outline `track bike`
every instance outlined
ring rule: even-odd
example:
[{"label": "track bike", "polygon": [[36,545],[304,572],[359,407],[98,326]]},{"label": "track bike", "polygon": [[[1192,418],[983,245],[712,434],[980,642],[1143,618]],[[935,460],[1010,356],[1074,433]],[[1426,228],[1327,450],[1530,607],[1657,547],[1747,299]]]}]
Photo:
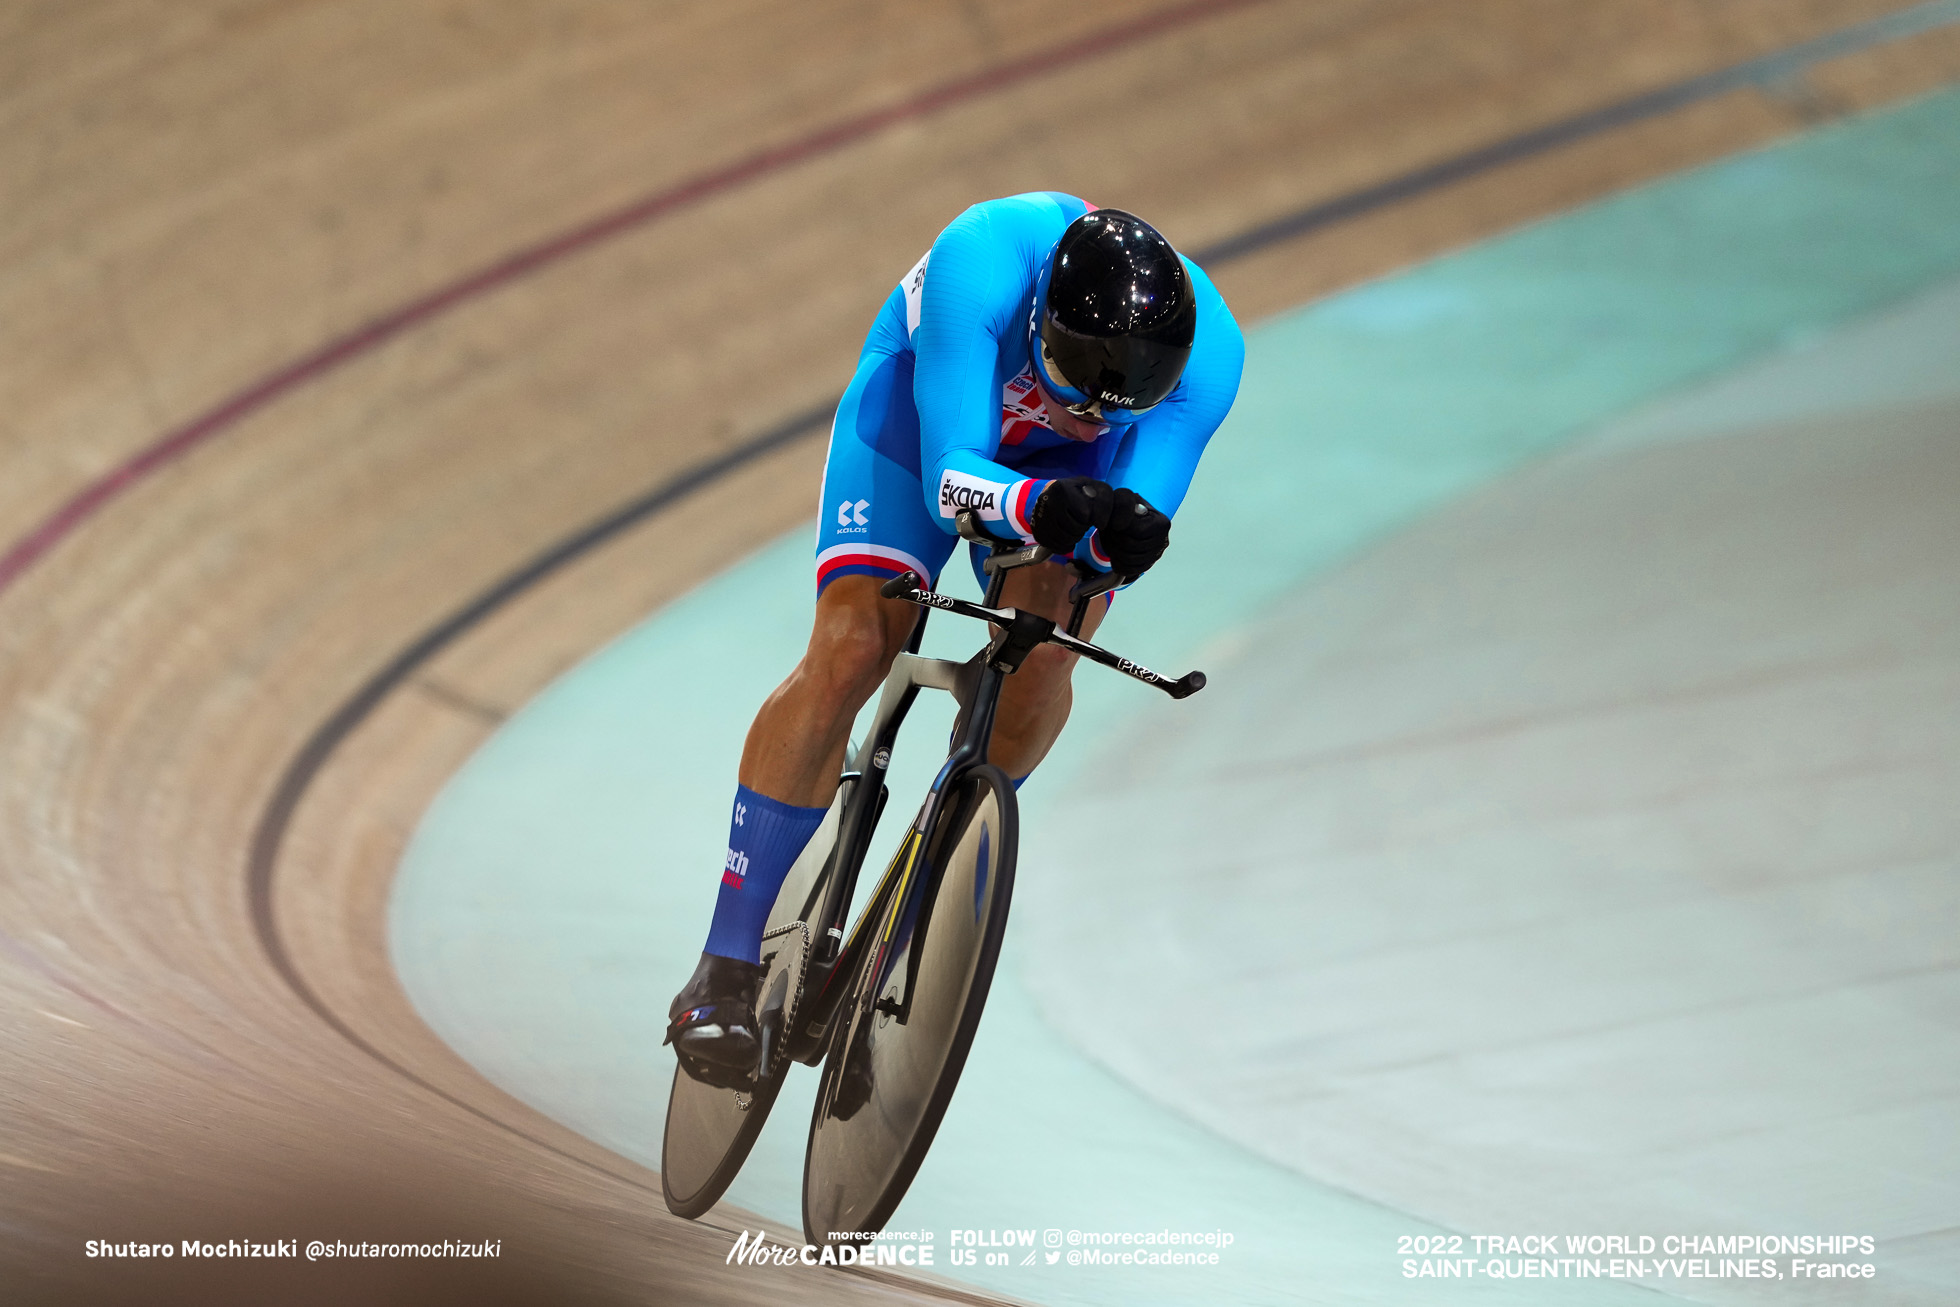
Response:
[{"label": "track bike", "polygon": [[[998,541],[984,532],[975,513],[963,510],[956,520],[962,537],[991,549],[982,566],[989,583],[981,604],[929,591],[911,571],[884,583],[883,596],[990,623],[990,641],[966,662],[921,657],[924,614],[887,675],[869,731],[853,752],[825,820],[785,880],[765,929],[757,1013],[760,1050],[753,1081],[743,1090],[710,1087],[676,1069],[663,1137],[662,1186],[669,1210],[692,1220],[714,1206],[745,1162],[793,1062],[824,1066],[807,1145],[802,1201],[805,1239],[816,1245],[869,1241],[889,1219],[924,1159],[960,1076],[990,988],[1011,902],[1018,838],[1017,800],[1010,779],[987,759],[1001,685],[1040,644],[1054,644],[1183,699],[1205,686],[1201,671],[1171,680],[1078,636],[1093,601],[1126,582],[1120,575],[1079,573],[1066,630],[1036,614],[998,606],[1008,571],[1049,560],[1047,548]],[[847,935],[844,927],[863,862],[890,793],[885,780],[899,729],[922,688],[947,691],[959,705],[949,753],[915,818]]]}]

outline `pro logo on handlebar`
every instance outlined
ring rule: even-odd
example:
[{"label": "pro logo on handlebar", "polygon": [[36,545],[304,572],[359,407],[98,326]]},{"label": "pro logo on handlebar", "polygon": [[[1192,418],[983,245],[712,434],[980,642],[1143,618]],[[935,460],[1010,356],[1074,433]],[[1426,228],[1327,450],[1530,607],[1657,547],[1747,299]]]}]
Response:
[{"label": "pro logo on handlebar", "polygon": [[1119,670],[1150,683],[1157,683],[1163,679],[1157,674],[1142,666],[1124,658],[1119,658],[1118,663]]}]

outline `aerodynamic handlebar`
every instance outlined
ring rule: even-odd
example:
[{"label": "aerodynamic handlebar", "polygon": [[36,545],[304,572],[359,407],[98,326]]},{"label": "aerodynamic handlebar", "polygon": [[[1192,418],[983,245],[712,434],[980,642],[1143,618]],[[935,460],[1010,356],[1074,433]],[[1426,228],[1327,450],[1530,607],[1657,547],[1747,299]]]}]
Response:
[{"label": "aerodynamic handlebar", "polygon": [[1056,629],[1052,621],[1012,608],[994,608],[922,588],[922,577],[910,570],[884,583],[879,591],[885,598],[907,601],[921,606],[987,621],[1006,631],[1024,633],[1034,643],[1051,643],[1162,690],[1175,699],[1184,699],[1205,687],[1206,676],[1195,669],[1179,679],[1169,678],[1089,642]]}]

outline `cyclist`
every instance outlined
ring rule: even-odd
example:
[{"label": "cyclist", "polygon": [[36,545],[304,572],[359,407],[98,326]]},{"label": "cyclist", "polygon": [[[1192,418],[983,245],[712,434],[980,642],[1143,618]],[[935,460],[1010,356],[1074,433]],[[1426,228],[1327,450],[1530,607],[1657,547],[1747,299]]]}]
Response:
[{"label": "cyclist", "polygon": [[[759,1055],[754,1019],[761,935],[783,879],[821,823],[836,789],[852,721],[908,640],[919,609],[878,594],[882,582],[910,569],[931,585],[957,544],[955,513],[972,508],[992,534],[1045,545],[1058,559],[1009,573],[1002,604],[1065,620],[1069,558],[1134,579],[1158,560],[1203,448],[1234,402],[1244,356],[1241,332],[1209,279],[1139,217],[1058,193],[1031,193],[973,205],[950,224],[890,296],[873,327],[834,420],[823,486],[816,557],[817,602],[813,631],[804,658],[759,710],[745,742],[718,900],[700,963],[671,1006],[668,1036],[689,1075],[728,1088],[749,1083]],[[1070,712],[1073,655],[1046,645],[1034,651],[1001,691],[990,759],[1019,784],[1047,753]],[[1085,638],[1102,618],[1103,604],[1084,623]]]}]

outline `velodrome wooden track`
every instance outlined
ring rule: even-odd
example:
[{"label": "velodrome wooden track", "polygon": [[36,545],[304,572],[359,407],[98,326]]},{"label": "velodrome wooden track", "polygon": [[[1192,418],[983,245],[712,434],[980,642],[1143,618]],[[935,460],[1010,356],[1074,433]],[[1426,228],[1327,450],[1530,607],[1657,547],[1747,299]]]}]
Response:
[{"label": "velodrome wooden track", "polygon": [[[421,1026],[388,970],[382,908],[401,843],[441,780],[501,718],[582,653],[814,508],[822,420],[878,302],[946,220],[975,198],[1051,186],[1142,212],[1190,250],[1543,126],[1902,9],[1884,0],[1349,0],[1050,5],[1004,0],[953,5],[212,3],[168,6],[102,1],[0,8],[0,550],[0,1175],[0,1297],[10,1301],[200,1300],[373,1301],[819,1301],[972,1298],[942,1285],[845,1275],[729,1274],[724,1229],[670,1220],[653,1176],[550,1123],[489,1086]],[[1217,264],[1219,284],[1244,321],[1585,198],[1960,77],[1952,28],[1846,54],[1774,83],[1701,96]],[[505,1256],[480,1277],[450,1265],[211,1267],[198,1277],[84,1259],[82,1240],[404,1234],[502,1239]],[[489,589],[597,519],[775,430],[775,450],[670,498],[466,624],[441,625]]]}]

